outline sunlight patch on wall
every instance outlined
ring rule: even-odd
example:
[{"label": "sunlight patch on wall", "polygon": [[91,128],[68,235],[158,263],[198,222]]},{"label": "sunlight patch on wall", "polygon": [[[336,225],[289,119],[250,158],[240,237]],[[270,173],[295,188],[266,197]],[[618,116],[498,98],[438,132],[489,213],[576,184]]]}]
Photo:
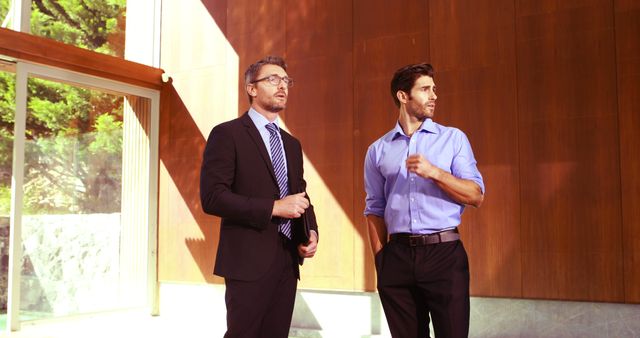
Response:
[{"label": "sunlight patch on wall", "polygon": [[[314,258],[306,260],[301,270],[300,288],[305,288],[308,282],[315,287],[337,288],[336,280],[341,280],[347,276],[353,276],[353,258],[356,252],[354,243],[355,238],[354,226],[349,217],[333,194],[330,188],[324,181],[320,174],[308,157],[303,153],[305,179],[307,183],[307,191],[314,207],[320,234],[320,240],[317,254]],[[280,125],[284,130],[289,131],[284,121],[280,120]],[[345,289],[351,289],[353,285],[339,285]],[[349,277],[347,283],[353,283],[353,279]]]}]

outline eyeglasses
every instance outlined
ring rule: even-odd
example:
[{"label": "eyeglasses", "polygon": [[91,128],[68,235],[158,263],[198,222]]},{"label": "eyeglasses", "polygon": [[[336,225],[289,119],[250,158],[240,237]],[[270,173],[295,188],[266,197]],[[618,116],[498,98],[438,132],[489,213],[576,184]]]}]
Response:
[{"label": "eyeglasses", "polygon": [[278,86],[283,80],[287,87],[292,87],[294,83],[292,78],[286,77],[288,76],[282,77],[281,77],[275,74],[274,74],[255,80],[251,82],[252,84],[266,80],[271,84],[275,86]]}]

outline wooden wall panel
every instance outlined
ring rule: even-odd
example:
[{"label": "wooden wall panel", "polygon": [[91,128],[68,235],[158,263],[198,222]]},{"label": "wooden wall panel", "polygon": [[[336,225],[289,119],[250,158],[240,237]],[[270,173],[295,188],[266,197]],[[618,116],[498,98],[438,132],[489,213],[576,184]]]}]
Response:
[{"label": "wooden wall panel", "polygon": [[[398,116],[398,111],[393,102],[389,87],[392,76],[397,69],[405,65],[428,60],[429,54],[428,23],[428,0],[413,0],[398,2],[379,0],[353,0],[354,14],[354,78],[354,155],[353,159],[354,195],[354,208],[356,222],[362,225],[366,237],[366,226],[363,214],[365,194],[363,184],[363,173],[364,159],[367,149],[371,143],[393,128]],[[368,239],[366,239],[364,248],[365,266],[365,290],[375,290],[375,269]]]},{"label": "wooden wall panel", "polygon": [[281,118],[292,133],[301,141],[305,157],[305,174],[308,185],[308,192],[314,205],[320,233],[320,241],[317,256],[305,262],[302,272],[300,288],[321,288],[349,290],[362,290],[362,284],[354,276],[354,271],[362,271],[361,252],[355,249],[358,243],[362,243],[362,234],[353,220],[354,214],[352,202],[353,191],[353,149],[352,134],[353,126],[352,35],[352,8],[349,2],[337,0],[309,0],[305,1],[291,0],[286,2],[286,59],[289,66],[288,73],[295,79],[295,85],[291,88],[287,109],[281,114]]},{"label": "wooden wall panel", "polygon": [[233,1],[229,0],[226,8],[220,8],[216,11],[226,10],[227,14],[226,21],[226,38],[239,58],[238,71],[239,80],[238,85],[239,98],[238,105],[238,113],[241,114],[248,110],[250,105],[245,90],[244,73],[249,65],[268,55],[285,56],[286,46],[286,12],[286,1],[251,1],[239,0]]},{"label": "wooden wall panel", "polygon": [[[461,129],[469,138],[484,179],[486,189],[485,200],[480,209],[466,208],[460,228],[464,244],[469,254],[471,277],[471,291],[473,295],[521,297],[520,215],[518,158],[518,124],[516,104],[516,96],[514,2],[509,0],[497,1],[484,0],[471,2],[463,1],[430,1],[430,48],[431,60],[436,72],[435,78],[438,96],[435,121]],[[494,8],[490,12],[484,8]]]},{"label": "wooden wall panel", "polygon": [[640,303],[640,207],[640,143],[640,37],[640,2],[629,0],[616,0],[615,17],[617,63],[618,105],[620,132],[620,149],[623,223],[625,302]]},{"label": "wooden wall panel", "polygon": [[174,80],[163,88],[161,123],[161,145],[159,269],[160,281],[222,282],[211,275],[218,237],[218,218],[202,214],[198,201],[197,178],[201,150],[213,125],[234,118],[248,108],[242,75],[248,65],[267,54],[283,55],[295,80],[287,110],[282,115],[285,126],[303,142],[309,190],[321,222],[321,240],[318,256],[304,264],[301,287],[375,291],[375,272],[364,219],[363,159],[369,145],[393,127],[398,113],[390,96],[389,83],[394,71],[403,65],[427,60],[435,66],[439,98],[435,121],[462,129],[469,137],[488,191],[481,209],[466,209],[461,230],[471,262],[472,294],[486,296],[628,302],[640,302],[640,156],[640,95],[640,39],[639,3],[633,0],[558,1],[554,0],[444,1],[410,0],[396,3],[383,0],[321,1],[176,0],[163,2],[162,67]]},{"label": "wooden wall panel", "polygon": [[163,1],[161,60],[161,66],[171,77],[171,82],[163,85],[160,124],[160,153],[161,167],[159,181],[159,263],[158,272],[160,281],[199,282],[222,282],[221,278],[213,276],[213,267],[219,235],[219,219],[204,213],[201,208],[199,196],[199,173],[203,150],[209,133],[215,124],[237,117],[238,112],[237,69],[238,59],[224,34],[226,29],[226,0],[207,1]]},{"label": "wooden wall panel", "polygon": [[517,2],[516,11],[517,39],[517,77],[520,155],[523,294],[524,298],[542,298],[605,301],[624,301],[621,218],[616,91],[613,19],[613,9],[610,1],[571,2],[530,0]]},{"label": "wooden wall panel", "polygon": [[50,39],[8,29],[0,27],[0,55],[6,56],[24,61],[36,63],[105,78],[147,88],[159,90],[161,86],[161,80],[162,70],[113,56],[92,51]]}]

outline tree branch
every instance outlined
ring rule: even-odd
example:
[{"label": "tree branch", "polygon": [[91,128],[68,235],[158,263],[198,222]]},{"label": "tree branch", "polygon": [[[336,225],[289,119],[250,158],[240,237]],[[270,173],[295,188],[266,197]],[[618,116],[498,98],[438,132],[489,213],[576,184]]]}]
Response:
[{"label": "tree branch", "polygon": [[71,18],[69,14],[67,12],[58,2],[53,0],[49,0],[49,2],[56,10],[60,15],[66,21],[72,26],[78,29],[82,30],[81,26],[78,22]]},{"label": "tree branch", "polygon": [[53,18],[55,17],[55,14],[52,12],[44,5],[42,0],[33,0],[33,1],[41,12]]}]

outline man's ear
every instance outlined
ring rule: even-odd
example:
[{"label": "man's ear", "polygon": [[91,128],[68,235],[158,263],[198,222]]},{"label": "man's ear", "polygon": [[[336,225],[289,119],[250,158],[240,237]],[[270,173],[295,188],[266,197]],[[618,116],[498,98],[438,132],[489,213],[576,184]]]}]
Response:
[{"label": "man's ear", "polygon": [[246,86],[246,90],[249,96],[256,98],[255,97],[257,96],[257,91],[254,85],[252,84],[247,84]]},{"label": "man's ear", "polygon": [[407,93],[401,90],[399,90],[396,92],[396,96],[400,103],[406,103],[409,99],[409,98]]}]

